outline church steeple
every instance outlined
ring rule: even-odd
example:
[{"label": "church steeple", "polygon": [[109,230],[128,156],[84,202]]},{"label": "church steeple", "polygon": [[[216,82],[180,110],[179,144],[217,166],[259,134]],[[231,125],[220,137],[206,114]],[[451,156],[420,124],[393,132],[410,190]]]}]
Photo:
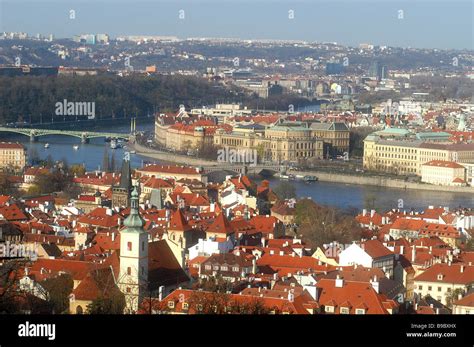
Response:
[{"label": "church steeple", "polygon": [[142,218],[139,213],[139,196],[136,185],[132,191],[130,200],[131,206],[130,213],[128,217],[124,221],[124,226],[130,231],[143,232],[143,227],[145,222]]}]

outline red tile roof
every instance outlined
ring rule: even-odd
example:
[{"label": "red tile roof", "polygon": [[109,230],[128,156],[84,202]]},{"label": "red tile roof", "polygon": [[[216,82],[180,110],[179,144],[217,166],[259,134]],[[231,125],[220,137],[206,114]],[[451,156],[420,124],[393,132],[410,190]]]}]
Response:
[{"label": "red tile roof", "polygon": [[373,289],[372,285],[365,282],[361,282],[343,281],[343,286],[337,288],[335,284],[336,280],[326,279],[322,279],[317,283],[317,287],[321,290],[318,300],[320,305],[329,306],[334,306],[334,314],[340,314],[340,308],[343,307],[348,308],[351,314],[355,314],[357,309],[365,309],[367,314],[389,314],[383,302],[388,302],[391,306],[396,306],[393,300],[388,299],[383,295],[378,293]]},{"label": "red tile roof", "polygon": [[172,215],[170,219],[169,227],[167,228],[170,230],[183,231],[183,232],[192,230],[192,227],[190,226],[185,218],[181,209],[177,209]]},{"label": "red tile roof", "polygon": [[432,282],[449,283],[466,285],[474,282],[474,266],[456,263],[450,265],[445,263],[437,263],[426,270],[415,278],[415,281]]}]

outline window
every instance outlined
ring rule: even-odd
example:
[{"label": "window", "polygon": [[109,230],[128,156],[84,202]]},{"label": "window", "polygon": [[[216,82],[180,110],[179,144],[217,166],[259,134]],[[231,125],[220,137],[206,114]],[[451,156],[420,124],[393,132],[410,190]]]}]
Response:
[{"label": "window", "polygon": [[239,267],[234,267],[233,266],[232,271],[237,272],[239,271]]},{"label": "window", "polygon": [[127,287],[126,290],[127,293],[131,293],[131,288],[129,287]]},{"label": "window", "polygon": [[423,288],[422,284],[421,286],[420,284],[418,287],[419,290],[422,290]]},{"label": "window", "polygon": [[354,313],[359,314],[365,314],[365,309],[356,309],[356,312]]},{"label": "window", "polygon": [[340,313],[343,314],[349,314],[349,308],[345,307],[341,307],[340,309]]},{"label": "window", "polygon": [[143,240],[142,242],[142,250],[143,252],[145,248],[145,244]]},{"label": "window", "polygon": [[197,306],[196,306],[198,311],[202,311],[203,309],[203,305],[201,304],[197,304]]},{"label": "window", "polygon": [[221,270],[224,271],[228,271],[228,267],[226,266],[221,266]]},{"label": "window", "polygon": [[168,307],[170,308],[174,308],[175,306],[175,302],[173,301],[168,301]]},{"label": "window", "polygon": [[132,242],[127,242],[127,249],[128,251],[132,251]]},{"label": "window", "polygon": [[189,304],[185,302],[185,304],[184,302],[182,306],[183,310],[188,310],[189,306]]},{"label": "window", "polygon": [[141,266],[141,275],[144,275],[145,271],[144,272],[144,268],[145,267]]},{"label": "window", "polygon": [[218,265],[214,265],[213,268],[213,270],[219,270],[219,266]]},{"label": "window", "polygon": [[438,292],[441,292],[442,291],[442,287],[438,287]]},{"label": "window", "polygon": [[428,291],[431,291],[432,290],[432,286],[428,286]]},{"label": "window", "polygon": [[131,267],[127,267],[127,275],[131,275]]},{"label": "window", "polygon": [[334,307],[332,306],[325,306],[325,312],[332,313],[334,312]]},{"label": "window", "polygon": [[211,270],[211,265],[206,265],[205,268],[207,270]]}]

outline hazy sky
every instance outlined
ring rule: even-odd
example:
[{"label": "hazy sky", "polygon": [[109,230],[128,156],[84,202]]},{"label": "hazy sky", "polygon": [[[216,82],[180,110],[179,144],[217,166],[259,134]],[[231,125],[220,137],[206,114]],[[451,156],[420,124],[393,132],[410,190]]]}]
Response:
[{"label": "hazy sky", "polygon": [[[351,45],[362,43],[408,47],[413,47],[474,49],[474,0],[271,0],[98,0],[0,0],[0,31],[21,31],[29,33],[53,34],[57,37],[69,37],[81,33],[107,33],[113,37],[120,35],[171,35],[181,37],[235,37],[253,39],[289,39],[313,41],[328,41]],[[69,19],[69,10],[75,10],[76,19]],[[294,10],[294,19],[289,19],[289,10]],[[184,10],[184,19],[179,18],[180,10]]]}]

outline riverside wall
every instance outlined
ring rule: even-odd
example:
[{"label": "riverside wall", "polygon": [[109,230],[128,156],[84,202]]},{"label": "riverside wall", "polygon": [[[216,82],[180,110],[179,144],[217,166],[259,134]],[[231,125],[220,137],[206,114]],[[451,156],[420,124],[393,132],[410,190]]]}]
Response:
[{"label": "riverside wall", "polygon": [[394,188],[412,190],[426,190],[474,194],[474,187],[439,186],[414,182],[409,182],[399,179],[388,178],[383,176],[355,175],[336,173],[331,173],[319,171],[312,171],[306,172],[296,171],[291,173],[298,175],[314,175],[318,177],[319,181],[327,182],[351,184],[366,185],[370,185],[390,188]]},{"label": "riverside wall", "polygon": [[[474,194],[474,187],[439,186],[414,182],[407,182],[405,180],[373,175],[359,174],[354,175],[320,171],[317,170],[313,171],[288,171],[296,175],[316,175],[320,181],[338,183],[376,186],[412,190],[424,190]],[[183,165],[200,166],[215,166],[217,162],[182,155],[173,153],[164,152],[148,148],[139,144],[135,143],[129,146],[136,150],[136,153],[143,156],[163,161],[175,163]]]}]

